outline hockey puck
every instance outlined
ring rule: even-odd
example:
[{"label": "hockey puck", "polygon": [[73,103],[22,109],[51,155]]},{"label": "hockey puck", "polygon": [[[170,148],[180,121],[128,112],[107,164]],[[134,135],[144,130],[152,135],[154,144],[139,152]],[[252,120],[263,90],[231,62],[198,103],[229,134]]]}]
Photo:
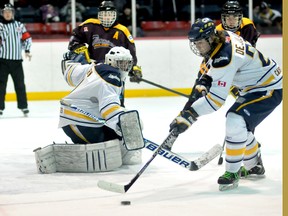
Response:
[{"label": "hockey puck", "polygon": [[131,202],[129,201],[121,201],[121,205],[131,205]]}]

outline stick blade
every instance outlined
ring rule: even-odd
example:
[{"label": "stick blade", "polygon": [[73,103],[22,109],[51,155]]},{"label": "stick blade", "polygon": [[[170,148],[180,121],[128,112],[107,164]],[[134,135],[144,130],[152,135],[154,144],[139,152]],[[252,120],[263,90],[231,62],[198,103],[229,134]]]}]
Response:
[{"label": "stick blade", "polygon": [[126,193],[125,188],[125,186],[109,182],[105,181],[99,180],[97,184],[98,187],[104,190],[105,190],[118,193]]},{"label": "stick blade", "polygon": [[222,150],[222,146],[219,144],[215,144],[210,150],[205,153],[199,158],[192,162],[190,169],[191,171],[195,171],[199,169],[207,164],[211,161],[216,157],[221,154]]}]

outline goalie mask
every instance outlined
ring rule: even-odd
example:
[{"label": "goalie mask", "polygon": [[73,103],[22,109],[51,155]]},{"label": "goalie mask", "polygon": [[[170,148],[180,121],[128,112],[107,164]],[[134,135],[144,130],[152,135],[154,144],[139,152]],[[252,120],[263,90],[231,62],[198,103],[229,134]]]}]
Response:
[{"label": "goalie mask", "polygon": [[128,73],[132,68],[133,64],[133,60],[132,55],[131,55],[129,50],[124,48],[125,47],[113,47],[105,56],[105,64],[107,64],[119,69],[121,73],[121,79],[124,80],[128,74]]},{"label": "goalie mask", "polygon": [[117,11],[115,7],[113,2],[111,1],[103,1],[100,5],[99,7],[98,18],[100,21],[102,26],[109,28],[114,24],[117,19]]},{"label": "goalie mask", "polygon": [[242,8],[239,3],[238,1],[228,1],[223,5],[221,15],[221,21],[224,28],[225,29],[230,31],[235,32],[240,28],[242,21],[243,15]]},{"label": "goalie mask", "polygon": [[215,26],[213,21],[209,18],[204,18],[200,19],[197,19],[193,25],[192,25],[190,30],[188,34],[188,36],[190,48],[194,53],[195,54],[199,56],[205,57],[210,54],[211,54],[215,47],[213,44],[213,38],[212,38],[215,34]]}]

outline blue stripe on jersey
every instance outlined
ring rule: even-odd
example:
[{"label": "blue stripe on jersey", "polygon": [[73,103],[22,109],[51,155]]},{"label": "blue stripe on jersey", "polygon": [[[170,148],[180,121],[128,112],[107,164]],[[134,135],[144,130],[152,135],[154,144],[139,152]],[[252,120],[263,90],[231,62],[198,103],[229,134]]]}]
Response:
[{"label": "blue stripe on jersey", "polygon": [[215,109],[214,107],[210,102],[208,98],[205,96],[205,98],[207,102],[214,111],[217,111],[216,107]]},{"label": "blue stripe on jersey", "polygon": [[95,66],[96,71],[100,76],[102,79],[109,83],[118,87],[121,87],[122,85],[121,76],[120,71],[116,68],[113,67],[109,65],[104,64],[100,64]]}]

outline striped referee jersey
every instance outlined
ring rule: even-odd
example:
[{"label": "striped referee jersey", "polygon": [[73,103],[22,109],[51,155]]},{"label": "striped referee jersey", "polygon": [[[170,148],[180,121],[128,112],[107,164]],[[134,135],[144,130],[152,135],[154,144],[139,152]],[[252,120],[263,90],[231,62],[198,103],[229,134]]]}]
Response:
[{"label": "striped referee jersey", "polygon": [[25,52],[30,52],[30,48],[32,43],[32,39],[29,33],[26,29],[23,23],[19,22],[20,21],[12,20],[14,21],[8,22],[0,23],[0,57],[1,59],[14,60],[22,60],[22,50],[25,50]]}]

